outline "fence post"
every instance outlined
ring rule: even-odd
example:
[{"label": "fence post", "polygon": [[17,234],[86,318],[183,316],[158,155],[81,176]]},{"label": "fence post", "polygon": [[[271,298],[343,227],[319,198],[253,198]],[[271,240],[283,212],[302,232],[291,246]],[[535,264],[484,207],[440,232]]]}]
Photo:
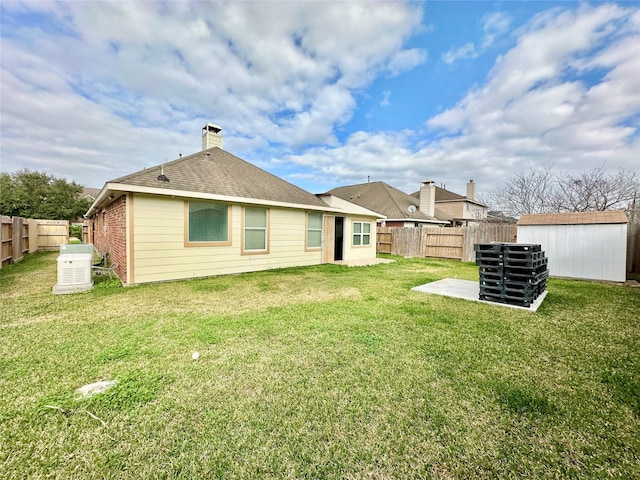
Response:
[{"label": "fence post", "polygon": [[12,261],[15,263],[23,259],[23,252],[22,243],[23,237],[22,233],[23,229],[23,218],[19,217],[13,217],[12,222]]},{"label": "fence post", "polygon": [[13,240],[12,229],[12,218],[7,216],[1,216],[1,251],[0,266],[3,266],[11,261],[12,257],[12,244]]},{"label": "fence post", "polygon": [[629,223],[627,227],[627,277],[640,274],[640,223]]},{"label": "fence post", "polygon": [[28,219],[29,231],[29,254],[34,253],[38,251],[38,227],[36,219]]}]

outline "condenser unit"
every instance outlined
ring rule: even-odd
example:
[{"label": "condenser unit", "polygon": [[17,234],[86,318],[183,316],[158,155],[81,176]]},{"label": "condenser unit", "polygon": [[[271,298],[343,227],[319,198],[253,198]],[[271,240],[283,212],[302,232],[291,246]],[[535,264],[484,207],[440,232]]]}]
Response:
[{"label": "condenser unit", "polygon": [[57,261],[57,282],[53,289],[53,294],[62,294],[79,292],[93,288],[91,265],[92,266],[93,255],[88,253],[65,253],[58,256]]}]

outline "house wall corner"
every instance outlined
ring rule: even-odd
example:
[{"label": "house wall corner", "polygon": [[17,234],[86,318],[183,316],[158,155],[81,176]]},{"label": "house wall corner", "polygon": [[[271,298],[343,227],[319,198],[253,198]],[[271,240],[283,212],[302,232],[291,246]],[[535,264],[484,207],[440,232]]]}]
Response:
[{"label": "house wall corner", "polygon": [[118,263],[118,267],[113,271],[123,283],[127,284],[127,197],[122,195],[93,216],[91,220],[91,227],[93,235],[93,244],[97,251],[102,255],[108,255],[112,264]]}]

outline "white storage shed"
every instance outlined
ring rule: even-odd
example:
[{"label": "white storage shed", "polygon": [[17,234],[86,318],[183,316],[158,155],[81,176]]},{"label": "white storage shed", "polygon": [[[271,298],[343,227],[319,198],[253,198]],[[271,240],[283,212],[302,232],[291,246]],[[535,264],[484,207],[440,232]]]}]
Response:
[{"label": "white storage shed", "polygon": [[550,276],[621,282],[626,281],[627,231],[627,217],[624,211],[612,211],[562,213],[550,214],[523,214],[517,223],[517,242],[525,244],[540,244],[548,259],[548,267]]}]

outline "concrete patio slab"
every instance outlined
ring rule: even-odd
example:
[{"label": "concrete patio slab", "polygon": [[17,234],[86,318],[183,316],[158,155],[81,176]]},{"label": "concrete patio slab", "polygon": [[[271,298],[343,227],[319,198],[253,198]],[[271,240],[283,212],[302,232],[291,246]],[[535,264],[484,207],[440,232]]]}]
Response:
[{"label": "concrete patio slab", "polygon": [[540,295],[530,307],[525,307],[501,303],[487,301],[479,299],[479,282],[447,278],[412,288],[411,290],[419,292],[469,300],[497,306],[536,312],[547,294],[546,290]]}]

